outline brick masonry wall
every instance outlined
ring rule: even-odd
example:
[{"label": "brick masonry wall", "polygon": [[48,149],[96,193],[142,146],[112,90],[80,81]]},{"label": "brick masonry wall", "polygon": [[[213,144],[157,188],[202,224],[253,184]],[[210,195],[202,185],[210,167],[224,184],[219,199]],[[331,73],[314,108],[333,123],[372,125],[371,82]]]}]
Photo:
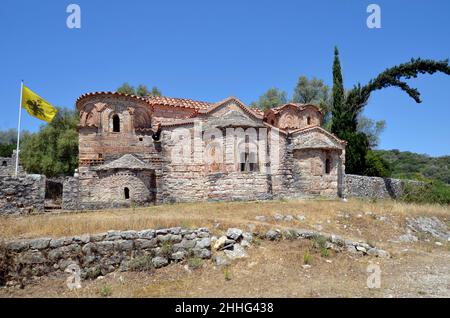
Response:
[{"label": "brick masonry wall", "polygon": [[202,228],[196,230],[184,229],[178,227],[165,229],[133,231],[112,231],[91,235],[87,234],[79,236],[56,238],[41,238],[6,242],[2,248],[0,259],[2,269],[7,268],[1,274],[0,280],[4,282],[18,281],[29,278],[51,274],[62,275],[68,266],[73,264],[79,266],[81,278],[92,278],[112,272],[118,269],[123,271],[136,269],[141,270],[140,266],[151,266],[157,268],[191,257],[196,257],[206,259],[211,257],[211,241],[208,229]]},{"label": "brick masonry wall", "polygon": [[16,178],[9,176],[0,176],[0,215],[15,214],[26,214],[32,212],[43,212],[44,210],[45,193],[46,183],[46,177],[42,175],[35,175],[32,174],[28,175],[23,175]]}]

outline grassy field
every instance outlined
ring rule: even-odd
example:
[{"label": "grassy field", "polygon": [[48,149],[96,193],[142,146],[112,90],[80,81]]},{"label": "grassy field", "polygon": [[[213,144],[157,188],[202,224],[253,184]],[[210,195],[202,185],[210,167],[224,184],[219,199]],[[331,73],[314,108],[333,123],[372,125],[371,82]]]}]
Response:
[{"label": "grassy field", "polygon": [[[271,229],[300,228],[338,234],[346,238],[366,241],[390,252],[393,258],[383,259],[346,253],[333,253],[325,257],[313,251],[310,257],[310,268],[303,268],[305,253],[311,250],[311,240],[273,242],[261,241],[249,248],[249,257],[232,263],[226,270],[215,266],[212,261],[206,261],[196,270],[188,270],[183,262],[151,272],[116,272],[96,280],[83,282],[83,288],[74,293],[65,287],[64,278],[42,278],[24,289],[0,288],[0,297],[211,297],[424,297],[450,297],[450,248],[448,242],[436,246],[434,240],[411,243],[398,243],[398,237],[406,232],[406,217],[434,216],[449,224],[450,220],[449,206],[407,204],[393,201],[369,201],[352,199],[347,202],[323,200],[211,203],[190,203],[106,211],[49,214],[2,218],[0,222],[1,239],[24,238],[47,236],[52,237],[101,232],[112,229],[119,230],[156,228],[176,226],[189,227],[208,227],[215,235],[221,235],[230,227],[260,231]],[[380,289],[369,289],[366,285],[368,264],[378,264],[382,270],[382,285]],[[275,221],[273,217],[277,213],[285,215],[304,215],[304,221]],[[267,216],[267,222],[256,221],[255,217],[261,215]]]}]

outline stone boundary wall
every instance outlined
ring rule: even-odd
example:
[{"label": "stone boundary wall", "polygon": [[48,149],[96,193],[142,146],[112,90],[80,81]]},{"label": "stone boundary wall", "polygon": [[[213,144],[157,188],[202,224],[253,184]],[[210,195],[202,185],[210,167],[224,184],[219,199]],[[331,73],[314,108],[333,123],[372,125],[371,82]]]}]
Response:
[{"label": "stone boundary wall", "polygon": [[43,212],[44,208],[46,183],[46,177],[42,175],[29,174],[31,175],[23,175],[16,178],[12,176],[0,176],[0,215],[21,214],[26,214],[32,212]]},{"label": "stone boundary wall", "polygon": [[205,228],[191,230],[178,227],[165,229],[133,231],[110,231],[103,233],[92,235],[87,234],[78,236],[57,238],[40,238],[5,242],[0,250],[0,284],[22,284],[33,277],[37,277],[51,274],[60,275],[72,264],[78,265],[82,279],[93,278],[118,270],[141,270],[145,268],[157,268],[191,257],[206,259],[211,257],[211,236],[209,230]]},{"label": "stone boundary wall", "polygon": [[344,196],[350,196],[385,199],[387,198],[396,199],[402,196],[405,183],[414,186],[420,186],[424,184],[418,181],[376,177],[372,177],[356,175],[346,174],[345,179]]},{"label": "stone boundary wall", "polygon": [[80,186],[78,177],[69,177],[64,180],[63,184],[62,203],[62,208],[65,210],[79,210],[80,208],[79,195],[79,186]]}]

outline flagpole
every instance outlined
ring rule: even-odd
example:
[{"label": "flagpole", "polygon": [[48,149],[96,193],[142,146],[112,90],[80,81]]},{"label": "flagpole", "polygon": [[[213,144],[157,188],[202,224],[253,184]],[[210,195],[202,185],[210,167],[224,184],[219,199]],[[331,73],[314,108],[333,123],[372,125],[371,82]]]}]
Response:
[{"label": "flagpole", "polygon": [[24,83],[22,79],[21,84],[20,94],[19,109],[19,116],[18,121],[17,138],[16,154],[15,171],[15,177],[19,176],[18,175],[19,157],[19,153],[20,133],[21,119],[22,105],[22,101],[23,87]]}]

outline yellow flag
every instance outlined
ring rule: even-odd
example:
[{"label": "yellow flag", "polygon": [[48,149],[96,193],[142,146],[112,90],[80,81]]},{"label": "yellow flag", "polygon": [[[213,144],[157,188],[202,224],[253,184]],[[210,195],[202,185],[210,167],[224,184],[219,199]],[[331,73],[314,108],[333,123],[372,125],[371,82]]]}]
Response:
[{"label": "yellow flag", "polygon": [[45,100],[25,86],[23,86],[21,106],[26,109],[28,113],[32,116],[49,123],[51,122],[57,113],[57,109]]}]

